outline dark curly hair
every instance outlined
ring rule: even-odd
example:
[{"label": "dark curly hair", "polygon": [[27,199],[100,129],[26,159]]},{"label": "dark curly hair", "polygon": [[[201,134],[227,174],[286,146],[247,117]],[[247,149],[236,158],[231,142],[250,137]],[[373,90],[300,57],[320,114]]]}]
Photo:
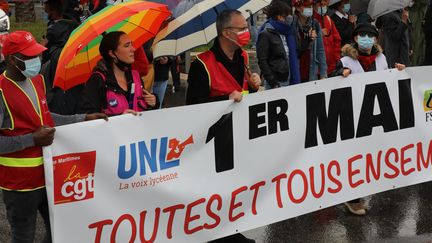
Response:
[{"label": "dark curly hair", "polygon": [[290,6],[285,2],[280,0],[275,0],[267,7],[266,12],[268,20],[269,19],[274,19],[278,16],[287,16],[292,14],[292,10]]}]

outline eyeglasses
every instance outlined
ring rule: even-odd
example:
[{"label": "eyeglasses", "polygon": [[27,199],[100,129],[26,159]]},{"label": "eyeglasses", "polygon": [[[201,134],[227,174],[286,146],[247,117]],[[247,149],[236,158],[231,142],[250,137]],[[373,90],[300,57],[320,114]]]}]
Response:
[{"label": "eyeglasses", "polygon": [[366,36],[371,37],[375,37],[375,35],[369,32],[358,32],[358,35],[364,37]]},{"label": "eyeglasses", "polygon": [[248,31],[250,29],[247,27],[237,27],[229,26],[231,27],[226,27],[226,29],[236,29],[240,30],[240,32]]}]

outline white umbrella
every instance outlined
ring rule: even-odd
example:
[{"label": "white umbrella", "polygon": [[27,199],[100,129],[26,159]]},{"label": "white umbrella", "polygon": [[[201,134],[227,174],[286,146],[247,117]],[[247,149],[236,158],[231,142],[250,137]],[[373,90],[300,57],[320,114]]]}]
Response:
[{"label": "white umbrella", "polygon": [[329,6],[339,2],[342,0],[330,0],[329,5]]},{"label": "white umbrella", "polygon": [[207,44],[217,36],[216,25],[216,18],[219,13],[226,9],[237,9],[245,16],[250,16],[245,10],[250,10],[253,14],[270,4],[271,0],[183,0],[184,4],[189,6],[189,9],[184,8],[181,1],[178,5],[179,9],[187,11],[180,15],[174,8],[173,13],[176,13],[177,17],[170,21],[167,26],[158,33],[154,40],[153,51],[154,58],[161,56],[175,56],[198,46]]},{"label": "white umbrella", "polygon": [[410,6],[409,5],[411,1],[409,0],[370,0],[368,8],[368,13],[371,17],[375,19],[378,17],[394,11],[402,9],[408,6]]}]

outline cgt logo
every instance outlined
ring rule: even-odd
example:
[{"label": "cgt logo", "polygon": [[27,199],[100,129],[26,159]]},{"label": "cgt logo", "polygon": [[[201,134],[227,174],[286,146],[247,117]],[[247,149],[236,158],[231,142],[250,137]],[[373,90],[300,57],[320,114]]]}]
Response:
[{"label": "cgt logo", "polygon": [[[139,171],[140,176],[147,175],[146,164],[147,164],[151,171],[153,173],[159,170],[163,170],[178,166],[180,163],[180,157],[184,150],[187,146],[194,143],[192,134],[188,138],[183,141],[174,138],[168,139],[166,136],[159,139],[151,139],[149,144],[144,141],[140,141],[136,143],[131,143],[128,150],[126,144],[119,147],[118,173],[118,177],[122,179],[127,179],[132,177]],[[159,153],[157,153],[158,147],[159,149]]]},{"label": "cgt logo", "polygon": [[96,151],[68,154],[53,157],[54,169],[54,204],[59,204],[85,200],[93,198],[94,194],[94,175],[96,155]]}]

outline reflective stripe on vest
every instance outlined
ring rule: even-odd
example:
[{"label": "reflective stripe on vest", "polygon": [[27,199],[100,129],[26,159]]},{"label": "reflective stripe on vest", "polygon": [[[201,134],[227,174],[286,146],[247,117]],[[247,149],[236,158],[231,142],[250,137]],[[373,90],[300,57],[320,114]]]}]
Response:
[{"label": "reflective stripe on vest", "polygon": [[[40,187],[29,189],[16,190],[21,192],[34,191],[40,189],[45,188],[45,186],[42,186]],[[0,189],[8,191],[12,191],[14,189],[11,189],[3,187],[0,186]]]},{"label": "reflective stripe on vest", "polygon": [[43,157],[29,158],[16,158],[4,157],[0,157],[0,165],[6,166],[9,167],[35,167],[43,164]]}]

